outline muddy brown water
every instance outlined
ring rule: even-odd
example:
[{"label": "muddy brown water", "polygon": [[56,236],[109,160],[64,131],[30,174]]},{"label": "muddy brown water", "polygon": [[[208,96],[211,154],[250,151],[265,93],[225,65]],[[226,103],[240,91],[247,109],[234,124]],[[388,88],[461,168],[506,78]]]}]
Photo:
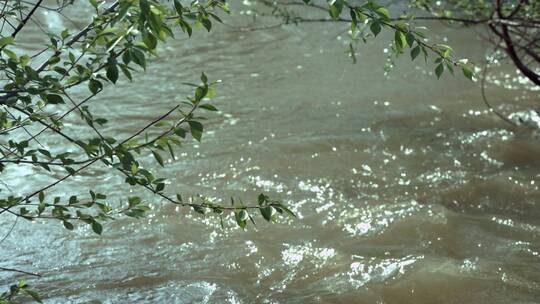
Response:
[{"label": "muddy brown water", "polygon": [[[285,201],[300,217],[272,225],[261,222],[243,232],[227,222],[228,229],[222,230],[217,219],[198,216],[143,194],[154,205],[149,217],[143,220],[121,219],[106,225],[101,238],[82,226],[70,233],[56,222],[18,222],[12,234],[0,245],[1,266],[40,272],[44,277],[28,280],[43,293],[47,303],[473,303],[540,303],[540,142],[533,132],[510,127],[487,111],[482,102],[478,83],[471,83],[459,75],[436,81],[428,65],[403,58],[389,75],[384,75],[388,35],[359,48],[358,63],[354,65],[344,52],[346,38],[340,25],[314,24],[256,31],[241,31],[232,27],[251,23],[247,5],[227,19],[228,26],[216,26],[214,33],[197,32],[194,38],[167,42],[146,73],[137,75],[134,83],[121,82],[116,88],[107,88],[91,107],[114,122],[103,130],[122,138],[190,94],[190,88],[181,83],[195,80],[203,70],[212,79],[222,79],[215,102],[221,112],[208,114],[202,143],[187,142],[159,173],[169,178],[171,188],[187,195],[201,193],[219,200],[234,195],[249,201],[262,191]],[[512,67],[500,67],[489,74],[488,95],[493,104],[511,109],[540,102],[538,92],[523,84]],[[122,178],[99,166],[55,189],[56,193],[85,193],[93,186],[115,199],[134,190],[123,187]],[[480,37],[480,30],[459,30],[433,25],[429,36],[454,46],[457,53],[481,61],[486,45]],[[14,193],[23,194],[54,178],[32,168],[12,167],[2,176]],[[50,28],[62,28],[62,20],[42,12],[40,17]],[[73,118],[66,124],[75,135],[87,132]],[[0,273],[3,285],[23,277],[12,273]],[[42,139],[52,149],[60,149],[58,139],[53,136]],[[0,232],[7,231],[14,219],[2,216]],[[32,48],[31,39],[24,47]]]}]

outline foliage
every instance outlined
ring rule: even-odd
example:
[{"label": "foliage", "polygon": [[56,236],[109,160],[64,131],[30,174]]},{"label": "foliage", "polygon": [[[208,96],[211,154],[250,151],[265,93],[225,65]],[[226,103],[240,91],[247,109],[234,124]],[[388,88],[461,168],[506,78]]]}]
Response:
[{"label": "foliage", "polygon": [[[95,11],[92,21],[81,29],[66,28],[59,34],[42,31],[48,42],[36,53],[22,52],[18,42],[24,39],[24,31],[38,10],[46,10],[61,14],[70,5],[81,5],[71,1],[64,1],[54,8],[45,6],[42,0],[34,2],[16,0],[3,2],[1,15],[2,33],[10,32],[0,37],[0,63],[2,86],[0,93],[0,132],[3,136],[0,145],[0,173],[12,166],[30,166],[39,174],[59,176],[56,180],[23,195],[6,194],[10,189],[2,189],[4,195],[0,197],[0,216],[13,216],[27,220],[48,219],[61,222],[66,229],[71,230],[78,224],[88,225],[97,234],[103,233],[103,222],[122,216],[140,218],[149,210],[148,204],[138,195],[126,197],[118,204],[111,203],[106,194],[90,189],[83,195],[77,190],[65,195],[50,195],[54,187],[94,166],[100,164],[121,175],[128,187],[137,187],[173,204],[188,207],[200,214],[212,213],[221,217],[232,213],[238,226],[245,228],[257,213],[268,222],[276,221],[280,214],[294,215],[285,205],[261,193],[254,204],[246,205],[239,199],[231,199],[231,205],[216,204],[201,196],[185,199],[171,187],[166,187],[165,178],[157,176],[155,168],[142,168],[140,157],[153,154],[157,166],[166,166],[162,155],[169,152],[174,159],[174,149],[190,136],[200,142],[203,135],[203,117],[198,114],[201,110],[217,111],[210,99],[215,93],[215,84],[202,72],[199,84],[192,84],[193,94],[147,123],[124,139],[107,136],[100,130],[110,122],[93,111],[90,105],[107,85],[115,85],[122,76],[132,81],[132,73],[146,69],[151,63],[150,58],[157,55],[157,46],[175,35],[175,27],[190,37],[198,27],[210,31],[214,23],[220,21],[219,13],[228,13],[228,6],[222,2],[213,0],[187,3],[149,0],[89,1]],[[91,136],[75,135],[63,124],[66,116],[77,113],[80,122],[88,126]],[[0,296],[0,300],[9,301],[23,290],[32,295],[23,282],[11,287],[10,291]],[[44,136],[57,136],[63,143],[54,149],[42,145],[38,139]],[[74,96],[74,90],[86,86],[87,96],[78,101]],[[2,267],[2,271],[21,271]]]},{"label": "foliage", "polygon": [[540,86],[540,74],[538,70],[540,66],[540,2],[524,0],[497,0],[493,1],[471,0],[453,0],[447,1],[415,0],[411,2],[417,7],[424,9],[432,14],[433,18],[424,18],[469,26],[476,25],[485,25],[489,30],[488,40],[492,43],[494,51],[502,50],[506,56],[519,70],[525,76],[535,85]]},{"label": "foliage", "polygon": [[[178,27],[189,35],[198,24],[210,31],[213,21],[220,21],[216,11],[228,11],[227,6],[220,1],[194,2],[187,6],[175,1],[173,6],[157,1],[118,1],[108,4],[91,1],[96,13],[92,23],[76,33],[66,28],[59,36],[48,32],[50,43],[39,53],[50,52],[47,62],[38,65],[33,61],[37,56],[33,54],[18,55],[12,48],[16,47],[18,35],[41,1],[29,6],[23,1],[6,9],[4,20],[15,19],[20,23],[10,36],[1,37],[1,56],[0,63],[5,79],[0,103],[3,107],[0,117],[1,133],[10,137],[1,147],[0,169],[4,170],[7,166],[33,166],[50,173],[64,171],[65,175],[58,180],[23,196],[10,196],[0,199],[0,214],[8,213],[25,219],[48,218],[61,221],[67,229],[73,229],[73,222],[84,222],[100,235],[102,231],[101,222],[120,214],[139,218],[149,209],[139,196],[127,197],[122,207],[109,205],[105,194],[89,190],[87,195],[78,195],[49,197],[47,191],[95,164],[102,163],[124,176],[126,184],[143,188],[174,204],[190,207],[201,214],[210,211],[219,214],[228,211],[244,214],[250,209],[263,210],[274,207],[278,213],[288,209],[279,202],[271,200],[262,194],[257,205],[245,206],[239,202],[228,206],[215,205],[205,200],[198,202],[183,200],[179,192],[173,197],[165,193],[165,179],[140,166],[137,156],[152,154],[160,167],[165,165],[162,153],[169,153],[174,157],[174,146],[180,144],[189,134],[200,142],[203,132],[202,117],[196,115],[197,110],[217,111],[209,99],[214,96],[214,85],[203,72],[199,84],[190,84],[194,89],[193,95],[140,128],[129,137],[121,139],[104,136],[99,128],[108,123],[106,119],[98,117],[87,104],[102,91],[106,84],[115,84],[122,75],[131,81],[133,72],[148,67],[148,57],[156,55],[156,46],[173,35],[173,28]],[[90,139],[72,136],[61,120],[72,112],[78,112],[80,118],[94,133]],[[64,151],[55,154],[36,139],[47,131],[61,137],[66,143]],[[73,99],[71,89],[83,85],[88,86],[88,96],[79,102]],[[26,133],[28,137],[18,141],[17,130]],[[37,134],[28,130],[36,125],[43,127]],[[19,12],[25,12],[26,17],[21,20]],[[245,227],[243,216],[238,224]]]},{"label": "foliage", "polygon": [[[356,63],[356,49],[359,43],[364,42],[371,38],[379,36],[382,31],[386,30],[393,33],[393,37],[391,49],[394,59],[407,52],[413,61],[422,54],[427,63],[430,54],[434,55],[434,73],[439,79],[445,70],[453,74],[455,68],[461,69],[464,76],[470,79],[474,78],[474,67],[465,59],[455,59],[454,51],[449,45],[437,43],[433,44],[428,43],[424,31],[425,27],[416,25],[414,16],[403,15],[393,18],[387,8],[372,1],[368,1],[361,5],[357,5],[345,0],[329,1],[325,4],[311,0],[281,2],[268,0],[260,0],[264,5],[271,8],[270,12],[260,12],[261,15],[272,15],[281,17],[284,24],[292,23],[296,24],[318,22],[332,22],[347,23],[349,28],[349,41],[348,53]],[[324,17],[306,17],[293,9],[296,7],[305,7],[324,12]]]},{"label": "foliage", "polygon": [[40,296],[36,291],[32,290],[28,284],[24,280],[20,280],[17,284],[10,285],[9,290],[1,294],[0,295],[0,303],[3,304],[16,303],[12,301],[19,295],[23,293],[31,297],[35,302],[42,303],[42,300]]},{"label": "foliage", "polygon": [[[382,30],[386,29],[394,32],[394,40],[392,44],[392,60],[401,55],[408,47],[412,61],[422,53],[427,61],[428,52],[434,53],[434,73],[439,78],[445,70],[453,73],[454,68],[459,67],[465,76],[472,80],[475,69],[467,59],[455,59],[452,48],[444,44],[429,44],[424,33],[425,27],[417,26],[418,22],[435,21],[466,26],[485,26],[490,34],[487,38],[492,44],[494,53],[502,51],[505,55],[518,69],[525,76],[535,85],[540,85],[540,2],[524,0],[496,0],[492,1],[476,0],[447,0],[443,1],[425,0],[408,0],[410,11],[406,11],[396,16],[391,16],[387,8],[370,1],[357,5],[351,1],[339,0],[327,1],[326,5],[314,0],[292,1],[281,1],[261,0],[265,5],[273,8],[270,14],[280,16],[285,24],[292,23],[296,24],[318,22],[340,22],[349,24],[349,54],[356,62],[355,49],[358,43],[379,35]],[[324,12],[327,17],[317,18],[309,18],[293,9],[295,7],[307,7]],[[418,9],[426,11],[429,15],[419,13]]]}]

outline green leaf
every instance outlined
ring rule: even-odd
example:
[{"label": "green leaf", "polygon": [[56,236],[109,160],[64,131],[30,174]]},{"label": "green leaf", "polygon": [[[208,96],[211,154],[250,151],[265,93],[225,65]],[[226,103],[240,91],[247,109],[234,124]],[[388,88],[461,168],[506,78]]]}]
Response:
[{"label": "green leaf", "polygon": [[150,9],[146,17],[147,17],[148,25],[149,25],[151,30],[155,33],[158,34],[161,32],[162,28],[162,24],[158,16]]},{"label": "green leaf", "polygon": [[30,61],[30,57],[28,55],[24,55],[20,57],[20,62],[22,66],[24,66],[28,65],[29,61]]},{"label": "green leaf", "polygon": [[119,65],[121,70],[126,77],[131,81],[132,81],[132,77],[131,73],[126,65]]},{"label": "green leaf", "polygon": [[12,61],[16,62],[18,59],[18,58],[15,52],[12,51],[8,49],[3,49],[3,51]]},{"label": "green leaf", "polygon": [[200,122],[196,121],[188,121],[188,122],[190,126],[190,130],[191,134],[196,140],[200,142],[203,132],[203,126]]},{"label": "green leaf", "polygon": [[159,164],[160,166],[164,167],[164,162],[160,154],[154,150],[152,150],[152,153],[154,157]]},{"label": "green leaf", "polygon": [[24,69],[30,79],[34,80],[38,80],[39,78],[37,71],[32,68],[29,66],[25,66]]},{"label": "green leaf", "polygon": [[69,37],[69,31],[68,29],[64,29],[61,33],[61,38],[63,39],[67,39],[65,38]]},{"label": "green leaf", "polygon": [[38,149],[39,152],[44,155],[48,157],[52,157],[50,152],[46,150],[42,149]]},{"label": "green leaf", "polygon": [[337,2],[329,6],[329,13],[332,19],[335,20],[340,16],[342,8],[342,5],[338,5],[338,1],[335,1]]},{"label": "green leaf", "polygon": [[95,122],[99,124],[99,125],[103,125],[107,123],[108,121],[107,119],[103,118],[97,118],[93,121]]},{"label": "green leaf", "polygon": [[192,34],[192,28],[190,24],[184,20],[180,18],[179,23],[181,27],[184,32],[188,32],[187,33],[190,38]]},{"label": "green leaf", "polygon": [[192,207],[194,211],[200,214],[204,215],[206,213],[205,208],[198,205],[193,205]]},{"label": "green leaf", "polygon": [[261,205],[267,200],[266,196],[262,193],[260,195],[259,193],[258,200],[258,204]]},{"label": "green leaf", "polygon": [[106,72],[106,76],[111,82],[116,83],[118,79],[119,75],[118,69],[115,63],[114,62],[110,62],[107,66]]},{"label": "green leaf", "polygon": [[130,52],[128,51],[130,50],[127,50],[123,52],[122,56],[122,60],[125,65],[126,63],[126,65],[130,63],[132,59],[132,56]]},{"label": "green leaf", "polygon": [[130,169],[132,174],[135,175],[136,175],[139,169],[138,165],[136,163],[132,163]]},{"label": "green leaf", "polygon": [[394,39],[398,50],[401,50],[404,46],[406,42],[406,38],[403,32],[399,30],[396,30]]},{"label": "green leaf", "polygon": [[467,78],[471,80],[473,80],[474,74],[474,72],[471,67],[465,64],[461,64],[461,67],[463,75]]},{"label": "green leaf", "polygon": [[206,97],[210,99],[214,98],[216,96],[216,92],[214,88],[213,87],[209,87],[207,92]]},{"label": "green leaf", "polygon": [[270,221],[273,213],[273,207],[269,206],[265,206],[267,207],[260,208],[261,215],[262,215],[265,220]]},{"label": "green leaf", "polygon": [[444,70],[444,66],[443,63],[440,63],[435,69],[435,73],[438,79],[439,79],[442,74]]},{"label": "green leaf", "polygon": [[413,45],[415,41],[415,39],[414,35],[410,32],[409,31],[406,35],[406,39],[408,46],[412,48]]},{"label": "green leaf", "polygon": [[[10,36],[8,36],[0,38],[0,47],[5,47],[3,46],[9,45],[14,43],[14,38]],[[1,18],[5,18],[4,16]]]},{"label": "green leaf", "polygon": [[212,24],[210,20],[211,19],[205,18],[201,20],[202,25],[206,28],[209,33],[212,27]]},{"label": "green leaf", "polygon": [[208,91],[208,87],[206,86],[202,86],[204,87],[197,87],[196,91],[195,92],[195,100],[198,101],[202,100],[206,95]]},{"label": "green leaf", "polygon": [[454,70],[452,64],[450,62],[446,62],[446,68],[452,75],[454,74]]},{"label": "green leaf", "polygon": [[47,93],[46,98],[47,103],[52,104],[59,104],[64,103],[64,102],[63,98],[59,95],[55,94],[48,94]]},{"label": "green leaf", "polygon": [[241,210],[236,212],[235,213],[235,218],[237,225],[243,229],[246,227],[248,217],[246,212],[245,210]]},{"label": "green leaf", "polygon": [[282,203],[280,203],[279,206],[290,216],[294,218],[297,218],[296,214],[293,213],[295,212],[293,212],[287,207]]},{"label": "green leaf", "polygon": [[51,57],[48,61],[48,64],[51,65],[53,65],[59,62],[61,61],[59,60],[61,60],[59,56],[55,56]]},{"label": "green leaf", "polygon": [[381,25],[379,21],[375,20],[373,20],[370,25],[370,29],[374,36],[376,36],[380,33],[381,29]]},{"label": "green leaf", "polygon": [[102,90],[103,86],[100,81],[94,79],[90,79],[89,83],[88,84],[89,89],[93,94],[97,94],[98,92]]},{"label": "green leaf", "polygon": [[387,18],[387,19],[391,17],[390,16],[389,12],[387,8],[380,6],[382,7],[377,8],[375,11],[376,13],[382,17]]},{"label": "green leaf", "polygon": [[39,294],[36,292],[31,290],[25,289],[24,289],[27,294],[31,296],[34,300],[35,301],[39,303],[43,303],[41,298]]},{"label": "green leaf", "polygon": [[41,215],[45,209],[45,204],[42,202],[40,202],[38,206],[38,215]]},{"label": "green leaf", "polygon": [[208,13],[209,15],[210,16],[215,20],[219,22],[219,23],[223,23],[223,22],[220,17],[215,14],[211,13]]},{"label": "green leaf", "polygon": [[249,215],[247,211],[243,209],[241,210],[240,210],[239,214],[240,220],[245,221],[249,218]]},{"label": "green leaf", "polygon": [[204,105],[200,105],[199,108],[200,108],[211,111],[218,111],[218,109],[212,105],[210,104],[202,104]]},{"label": "green leaf", "polygon": [[144,69],[146,69],[146,60],[145,56],[143,52],[135,48],[133,48],[130,53],[132,60],[138,65]]},{"label": "green leaf", "polygon": [[358,22],[357,20],[357,16],[355,11],[353,10],[355,9],[350,9],[349,11],[351,18],[351,31],[352,33],[356,32]]},{"label": "green leaf", "polygon": [[97,10],[99,5],[98,4],[97,0],[89,0],[90,4]]},{"label": "green leaf", "polygon": [[412,49],[410,55],[411,55],[411,59],[414,60],[415,60],[415,58],[420,54],[420,50],[421,51],[419,46],[416,46],[416,47]]},{"label": "green leaf", "polygon": [[67,221],[63,221],[63,224],[65,228],[69,230],[73,230],[74,228],[73,224]]},{"label": "green leaf", "polygon": [[150,5],[149,5],[147,0],[140,0],[139,3],[141,11],[144,15],[146,15],[150,13]]},{"label": "green leaf", "polygon": [[157,39],[155,36],[148,32],[144,32],[143,35],[143,41],[146,46],[151,50],[155,49],[157,45],[158,44]]},{"label": "green leaf", "polygon": [[174,0],[174,6],[176,11],[178,15],[178,16],[182,16],[183,12],[183,7],[179,0]]},{"label": "green leaf", "polygon": [[179,127],[174,129],[174,134],[175,134],[180,137],[183,138],[185,138],[186,134],[186,130],[182,128]]},{"label": "green leaf", "polygon": [[92,221],[91,227],[94,232],[95,233],[99,235],[101,235],[103,228],[101,224],[96,221]]}]

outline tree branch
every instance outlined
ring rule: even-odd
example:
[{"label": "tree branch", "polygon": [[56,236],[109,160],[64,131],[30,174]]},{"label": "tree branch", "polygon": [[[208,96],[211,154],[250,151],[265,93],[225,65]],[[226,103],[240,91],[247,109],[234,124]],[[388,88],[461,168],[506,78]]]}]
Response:
[{"label": "tree branch", "polygon": [[12,268],[0,267],[0,270],[5,271],[11,272],[15,272],[25,274],[34,276],[41,277],[41,274],[37,273],[30,272],[17,269]]}]

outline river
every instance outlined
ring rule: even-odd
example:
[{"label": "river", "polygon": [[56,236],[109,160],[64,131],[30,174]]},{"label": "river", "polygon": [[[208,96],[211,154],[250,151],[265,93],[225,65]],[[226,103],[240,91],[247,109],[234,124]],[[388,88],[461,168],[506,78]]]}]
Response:
[{"label": "river", "polygon": [[[201,216],[146,195],[154,207],[149,216],[143,220],[121,219],[105,225],[103,235],[97,237],[86,225],[69,232],[56,222],[18,222],[12,234],[0,245],[1,265],[42,273],[42,278],[26,278],[43,294],[46,303],[452,303],[537,303],[540,298],[540,157],[540,142],[534,132],[508,125],[487,110],[481,99],[479,83],[470,82],[459,74],[436,80],[431,66],[420,60],[411,63],[406,54],[388,75],[383,72],[390,34],[359,46],[358,63],[353,65],[346,53],[344,25],[310,24],[253,31],[239,30],[243,26],[251,24],[250,6],[243,5],[211,33],[198,29],[193,38],[167,42],[145,73],[138,74],[134,82],[121,81],[116,87],[108,87],[91,106],[112,122],[104,130],[123,138],[192,93],[182,82],[195,82],[203,70],[212,80],[221,79],[214,102],[221,112],[208,113],[202,143],[188,141],[159,173],[169,178],[169,187],[187,195],[201,193],[220,200],[235,195],[249,202],[261,191],[282,200],[298,214],[298,219],[284,218],[274,225],[259,221],[244,232],[229,221],[222,230],[217,218]],[[519,78],[512,67],[504,66],[491,71],[487,87],[488,98],[496,106],[508,111],[531,105],[538,107],[539,95]],[[122,177],[99,165],[55,190],[59,193],[86,193],[93,186],[115,198],[134,190],[122,185]],[[457,54],[481,62],[487,45],[480,36],[481,29],[455,29],[431,23],[429,37],[453,46]],[[20,167],[8,170],[4,176],[16,193],[27,193],[36,186],[36,179],[52,180],[41,171]],[[27,277],[11,273],[0,273],[2,285]],[[60,21],[42,12],[41,17],[51,26],[60,26]],[[74,135],[84,130],[74,120],[66,125]],[[4,216],[0,231],[3,235],[14,220]],[[54,148],[58,139],[50,135],[44,143]],[[266,18],[255,24],[272,24],[277,21]]]}]

